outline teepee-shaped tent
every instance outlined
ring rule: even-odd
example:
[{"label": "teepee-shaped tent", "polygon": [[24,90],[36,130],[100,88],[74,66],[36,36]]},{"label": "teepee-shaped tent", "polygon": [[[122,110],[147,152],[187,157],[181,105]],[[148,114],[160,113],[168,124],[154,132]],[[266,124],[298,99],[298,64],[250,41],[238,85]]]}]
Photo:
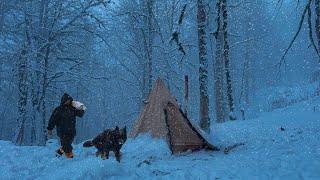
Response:
[{"label": "teepee-shaped tent", "polygon": [[142,133],[150,133],[153,137],[166,139],[171,150],[173,154],[180,153],[189,150],[197,150],[205,148],[210,149],[215,149],[204,137],[200,129],[196,126],[192,124],[180,109],[174,97],[170,93],[163,82],[160,78],[158,78],[154,87],[149,96],[145,106],[140,114],[139,118],[135,123],[133,129],[131,133],[131,137],[135,137]]}]

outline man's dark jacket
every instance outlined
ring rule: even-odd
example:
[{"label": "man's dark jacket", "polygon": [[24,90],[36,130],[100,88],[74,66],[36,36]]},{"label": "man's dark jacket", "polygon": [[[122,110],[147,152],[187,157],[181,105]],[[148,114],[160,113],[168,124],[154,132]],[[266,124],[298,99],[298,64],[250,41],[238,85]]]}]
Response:
[{"label": "man's dark jacket", "polygon": [[84,112],[83,110],[79,110],[75,108],[70,104],[71,105],[65,105],[65,102],[69,100],[72,102],[73,98],[67,94],[64,94],[61,99],[61,103],[53,112],[50,118],[47,129],[49,130],[53,130],[56,125],[57,130],[57,134],[59,137],[68,136],[72,136],[72,137],[76,135],[76,116],[81,117],[83,116]]}]

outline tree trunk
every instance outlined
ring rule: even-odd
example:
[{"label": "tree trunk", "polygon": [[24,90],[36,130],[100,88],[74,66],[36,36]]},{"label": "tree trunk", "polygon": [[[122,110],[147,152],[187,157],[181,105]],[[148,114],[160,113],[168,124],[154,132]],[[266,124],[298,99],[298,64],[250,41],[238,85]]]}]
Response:
[{"label": "tree trunk", "polygon": [[206,31],[205,33],[206,17],[205,8],[203,0],[198,0],[197,3],[198,13],[197,11],[198,32],[199,57],[199,71],[200,93],[200,127],[204,130],[208,132],[210,131],[209,106],[208,89],[208,72],[207,68],[208,68],[207,56],[206,45]]},{"label": "tree trunk", "polygon": [[[39,92],[40,88],[39,83],[38,73],[32,72],[36,75],[31,75],[31,95],[32,112],[31,121],[31,144],[35,144],[36,140],[37,140],[36,125],[38,114],[37,108],[38,102]],[[31,72],[30,74],[32,74]]]},{"label": "tree trunk", "polygon": [[148,58],[147,67],[147,75],[148,77],[147,84],[148,82],[147,86],[148,92],[149,94],[152,88],[152,53],[153,35],[154,32],[153,31],[154,27],[153,29],[153,0],[148,0],[147,3],[148,21],[147,19],[148,25],[148,37],[147,60]]},{"label": "tree trunk", "polygon": [[13,137],[13,142],[18,145],[22,145],[24,141],[25,128],[25,124],[27,120],[27,101],[28,97],[27,72],[27,62],[26,51],[27,50],[23,49],[20,56],[18,66],[18,88],[19,92],[18,111],[18,115],[17,124],[18,126],[15,132],[14,139]]},{"label": "tree trunk", "polygon": [[215,104],[216,118],[216,122],[221,123],[225,121],[225,117],[224,98],[223,85],[224,79],[223,68],[224,70],[223,49],[223,34],[221,26],[222,25],[221,8],[221,1],[223,0],[218,0],[216,5],[217,13],[216,24],[217,22],[217,31],[215,32],[216,46],[214,66],[214,77],[215,97]]},{"label": "tree trunk", "polygon": [[[39,141],[39,145],[45,145],[46,141],[47,141],[46,126],[46,94],[48,85],[48,72],[49,64],[50,48],[50,44],[52,41],[48,34],[47,23],[48,15],[48,11],[49,1],[47,0],[41,0],[39,22],[40,20],[39,27],[39,36],[40,34],[39,42],[40,40],[39,45],[44,47],[42,48],[40,52],[42,72],[41,82],[41,89],[39,101],[38,108],[37,108],[40,115],[41,126],[41,130],[39,136],[40,136]],[[43,46],[45,45],[44,44],[48,43],[48,45]]]},{"label": "tree trunk", "polygon": [[31,37],[29,29],[31,24],[30,20],[30,16],[25,13],[25,17],[24,22],[25,20],[24,41],[23,48],[20,54],[18,61],[18,89],[19,95],[18,108],[18,112],[17,127],[14,135],[13,142],[14,143],[18,145],[21,145],[27,141],[25,136],[26,132],[25,128],[28,117],[27,115],[28,95],[28,77],[29,53],[31,46]]},{"label": "tree trunk", "polygon": [[[242,107],[241,108],[244,112],[244,108],[248,106],[250,100],[249,91],[251,88],[250,78],[252,75],[250,68],[251,66],[250,61],[251,63],[251,55],[252,47],[251,42],[247,41],[245,45],[244,60],[242,72],[241,91],[239,99],[239,103]],[[245,20],[245,27],[244,25],[245,30],[245,32],[244,30],[246,40],[249,40],[251,32],[252,27],[252,23],[251,19],[252,15],[252,7],[248,6],[246,9]]]},{"label": "tree trunk", "polygon": [[144,46],[145,56],[146,60],[143,72],[143,87],[144,91],[143,96],[144,100],[146,100],[152,88],[152,78],[153,80],[152,72],[153,62],[152,64],[153,58],[152,59],[153,46],[152,48],[153,42],[154,33],[153,12],[153,7],[154,1],[152,0],[146,0],[145,3],[146,16],[144,19],[145,23],[145,27],[141,30],[144,41]]},{"label": "tree trunk", "polygon": [[42,122],[41,126],[42,130],[40,136],[41,134],[41,141],[38,143],[41,145],[45,145],[46,141],[47,141],[46,124],[46,95],[48,84],[48,75],[49,61],[50,47],[49,45],[46,49],[45,53],[44,62],[44,69],[42,83],[42,92],[41,92],[39,108],[41,115],[41,122]]},{"label": "tree trunk", "polygon": [[231,120],[235,120],[236,118],[234,112],[234,103],[232,86],[231,73],[230,61],[229,56],[228,34],[228,19],[227,4],[227,0],[222,0],[222,4],[221,7],[223,14],[223,27],[222,25],[224,40],[224,45],[223,49],[224,49],[223,55],[224,53],[225,71],[226,80],[227,90],[227,96],[229,111],[229,119]]},{"label": "tree trunk", "polygon": [[315,26],[316,32],[318,43],[318,50],[320,47],[320,0],[315,0],[315,6],[316,22],[315,24],[316,28]]},{"label": "tree trunk", "polygon": [[4,20],[5,8],[5,2],[1,1],[0,2],[0,33],[2,33],[4,24]]}]

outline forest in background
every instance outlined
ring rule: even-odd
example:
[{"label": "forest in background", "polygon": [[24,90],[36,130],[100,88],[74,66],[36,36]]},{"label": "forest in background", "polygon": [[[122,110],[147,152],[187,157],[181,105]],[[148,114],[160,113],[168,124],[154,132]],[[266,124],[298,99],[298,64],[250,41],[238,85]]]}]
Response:
[{"label": "forest in background", "polygon": [[[127,0],[120,1],[110,0],[1,0],[0,8],[0,139],[10,140],[20,145],[44,145],[47,137],[45,131],[48,119],[52,111],[59,104],[62,93],[67,92],[76,99],[84,103],[88,108],[85,117],[77,121],[78,130],[77,141],[87,139],[95,135],[103,129],[117,125],[131,127],[137,116],[157,77],[161,77],[182,106],[187,108],[189,118],[200,124],[203,129],[209,131],[210,123],[223,122],[230,119],[242,120],[258,116],[262,112],[285,106],[320,94],[318,81],[320,76],[318,51],[320,40],[320,4],[319,0],[292,1],[252,0],[218,0],[214,1],[196,0]],[[189,99],[185,101],[184,94],[185,75],[189,77]],[[305,95],[299,91],[307,92]]]}]

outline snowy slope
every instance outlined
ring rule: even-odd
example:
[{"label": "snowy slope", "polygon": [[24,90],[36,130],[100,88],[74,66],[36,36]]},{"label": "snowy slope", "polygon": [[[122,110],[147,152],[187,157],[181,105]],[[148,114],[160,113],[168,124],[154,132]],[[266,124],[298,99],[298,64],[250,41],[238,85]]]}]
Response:
[{"label": "snowy slope", "polygon": [[304,84],[297,84],[290,86],[275,86],[259,90],[256,94],[255,99],[256,104],[255,105],[258,109],[255,110],[264,111],[271,111],[275,109],[286,107],[290,105],[314,98],[314,97],[319,96],[320,90],[320,84],[319,82],[315,82],[311,84],[308,83]]},{"label": "snowy slope", "polygon": [[[208,152],[204,151],[178,156],[172,156],[165,142],[161,140],[152,140],[148,135],[142,136],[134,140],[129,139],[123,148],[123,155],[121,163],[116,162],[113,155],[107,160],[102,160],[93,156],[95,151],[93,148],[83,149],[81,144],[75,146],[76,157],[71,160],[63,158],[55,158],[53,152],[58,146],[57,141],[52,141],[45,147],[17,147],[8,142],[0,141],[0,179],[211,179],[308,179],[320,179],[320,97],[283,109],[279,109],[273,112],[266,113],[257,119],[242,121],[229,122],[222,124],[215,124],[212,128],[212,138],[217,146],[223,147],[242,142],[246,144],[233,149],[228,155],[221,152]],[[282,126],[284,131],[279,130]]]}]

